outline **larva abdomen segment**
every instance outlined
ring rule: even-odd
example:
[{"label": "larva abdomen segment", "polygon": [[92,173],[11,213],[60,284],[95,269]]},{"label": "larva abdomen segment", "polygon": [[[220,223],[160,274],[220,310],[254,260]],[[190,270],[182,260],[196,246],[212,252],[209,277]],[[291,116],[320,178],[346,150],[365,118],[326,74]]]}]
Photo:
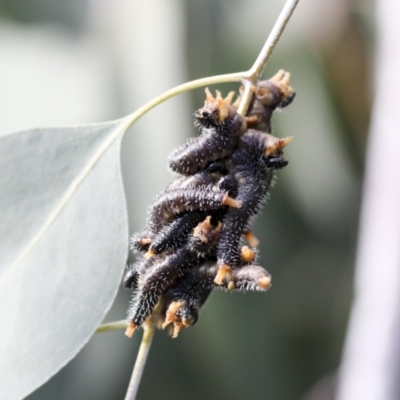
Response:
[{"label": "larva abdomen segment", "polygon": [[207,211],[194,211],[190,213],[186,213],[174,220],[168,225],[167,224],[154,239],[149,247],[149,251],[153,254],[170,253],[179,248],[187,242],[189,233],[194,229],[196,225],[206,217]]},{"label": "larva abdomen segment", "polygon": [[[172,191],[179,189],[192,189],[203,186],[207,186],[211,187],[217,182],[221,175],[222,174],[218,173],[219,169],[214,170],[210,171],[206,170],[202,171],[190,176],[182,176],[178,178],[174,181],[170,183],[167,187],[165,191],[167,192]],[[216,163],[212,163],[211,166],[212,166]]]},{"label": "larva abdomen segment", "polygon": [[218,260],[220,265],[228,265],[232,267],[236,267],[240,266],[240,253],[239,244],[242,236],[248,229],[248,224],[252,216],[256,214],[262,201],[267,189],[264,182],[260,182],[249,174],[248,176],[241,178],[246,182],[239,189],[237,200],[241,202],[242,206],[236,209],[230,208],[225,218],[218,248]]},{"label": "larva abdomen segment", "polygon": [[248,291],[262,291],[266,290],[270,287],[271,281],[271,277],[269,273],[263,268],[259,266],[252,265],[248,265],[243,267],[239,269],[233,270],[229,278],[229,282],[223,282],[229,290]]},{"label": "larva abdomen segment", "polygon": [[250,219],[256,215],[267,192],[273,176],[274,169],[269,166],[265,159],[266,142],[270,137],[258,131],[252,131],[250,135],[245,135],[241,138],[240,147],[233,154],[227,164],[228,169],[230,174],[234,176],[238,182],[238,191],[237,200],[241,202],[241,208],[235,209],[229,209],[225,218],[218,248],[218,263],[222,266],[233,267],[235,268],[240,266],[240,254],[239,245],[242,235],[246,232]]},{"label": "larva abdomen segment", "polygon": [[143,278],[141,286],[139,291],[136,295],[135,301],[132,307],[128,312],[128,316],[129,322],[139,326],[149,317],[158,301],[159,297],[179,278],[182,278],[191,267],[198,265],[201,261],[195,253],[186,248],[182,248],[176,253],[167,258],[161,263],[155,265]]},{"label": "larva abdomen segment", "polygon": [[123,279],[123,284],[125,288],[130,289],[136,289],[138,285],[139,277],[139,273],[136,267],[135,268],[135,264],[130,264],[132,265],[128,265]]},{"label": "larva abdomen segment", "polygon": [[209,133],[204,134],[195,140],[188,141],[184,146],[179,148],[172,153],[169,159],[169,166],[172,171],[185,175],[192,175],[204,169],[209,163],[229,156],[238,143],[238,137],[232,137],[219,134],[212,131]]},{"label": "larva abdomen segment", "polygon": [[240,291],[263,291],[269,289],[271,282],[271,276],[264,268],[254,265],[247,265],[237,269],[232,270],[229,276],[229,279],[224,279],[220,285],[215,284],[214,280],[218,270],[218,268],[215,264],[214,266],[202,266],[191,271],[192,278],[186,277],[184,281],[189,281],[189,279],[202,283],[201,287],[204,287],[204,291],[208,288],[219,288]]},{"label": "larva abdomen segment", "polygon": [[174,191],[164,193],[157,199],[152,208],[150,214],[149,226],[151,231],[155,233],[159,231],[166,224],[172,221],[176,215],[189,211],[206,210],[217,210],[227,205],[234,207],[240,207],[240,203],[230,197],[225,193],[205,189],[201,190],[187,189],[179,189]]}]

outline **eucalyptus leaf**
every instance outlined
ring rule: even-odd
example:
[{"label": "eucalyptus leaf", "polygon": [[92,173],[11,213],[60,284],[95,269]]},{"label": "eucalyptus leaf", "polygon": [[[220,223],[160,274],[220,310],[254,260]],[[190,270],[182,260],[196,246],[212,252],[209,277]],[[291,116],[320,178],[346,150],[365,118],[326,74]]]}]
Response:
[{"label": "eucalyptus leaf", "polygon": [[75,356],[91,336],[113,302],[127,257],[128,230],[126,208],[120,169],[120,146],[122,135],[127,126],[124,119],[107,123],[65,128],[49,128],[29,130],[0,137],[0,313],[1,317],[0,336],[0,399],[19,399],[26,396],[46,381]]}]

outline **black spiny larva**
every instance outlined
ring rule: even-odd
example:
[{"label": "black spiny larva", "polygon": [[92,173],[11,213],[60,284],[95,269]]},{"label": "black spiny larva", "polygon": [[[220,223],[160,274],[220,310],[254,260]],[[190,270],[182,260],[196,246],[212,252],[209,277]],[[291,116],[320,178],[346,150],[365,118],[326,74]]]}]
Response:
[{"label": "black spiny larva", "polygon": [[[278,73],[268,80],[258,82],[257,86],[253,88],[254,96],[249,107],[246,120],[248,128],[251,128],[270,133],[271,131],[271,118],[274,111],[278,108],[283,108],[288,106],[294,99],[296,94],[293,88],[289,86],[290,77],[290,73],[280,70]],[[243,88],[239,89],[242,93]]]},{"label": "black spiny larva", "polygon": [[200,266],[206,260],[208,256],[215,258],[215,250],[221,228],[221,223],[214,227],[211,223],[211,216],[209,216],[194,229],[187,243],[170,256],[161,258],[158,263],[157,256],[153,257],[153,263],[151,268],[143,273],[135,299],[132,306],[128,312],[129,327],[132,332],[139,326],[149,317],[157,303],[160,296],[166,292],[176,281],[185,277],[188,271],[192,268]]},{"label": "black spiny larva", "polygon": [[180,281],[178,285],[168,290],[164,296],[164,309],[165,319],[162,327],[164,328],[173,322],[174,327],[173,332],[173,337],[176,338],[180,330],[187,327],[192,326],[197,322],[200,309],[206,301],[214,288],[229,290],[246,291],[264,291],[268,289],[271,281],[270,276],[262,267],[251,265],[244,266],[240,269],[234,271],[229,282],[225,280],[220,285],[216,285],[214,281],[218,269],[216,265],[211,266],[206,263],[200,267],[195,268]]},{"label": "black spiny larva", "polygon": [[292,140],[292,138],[280,139],[276,138],[269,134],[254,130],[248,130],[246,134],[241,137],[237,148],[226,162],[226,167],[230,174],[235,178],[238,183],[238,192],[236,199],[241,203],[241,207],[236,210],[229,209],[225,219],[218,249],[218,260],[220,267],[220,271],[216,278],[216,283],[220,283],[231,270],[240,266],[240,251],[239,246],[242,235],[248,231],[251,220],[257,213],[266,195],[273,176],[274,168],[269,162],[272,156],[273,159],[282,158],[282,150],[284,146]]},{"label": "black spiny larva", "polygon": [[238,137],[246,130],[246,121],[235,109],[231,104],[232,99],[234,92],[230,93],[227,98],[223,99],[220,92],[217,91],[217,95],[215,99],[207,88],[206,91],[207,96],[204,107],[195,112],[196,124],[202,127],[202,132],[201,136],[195,139],[189,139],[185,145],[175,150],[171,155],[169,161],[169,165],[172,171],[185,175],[191,175],[205,168],[210,163],[217,160],[222,159],[230,155],[237,144]]},{"label": "black spiny larva", "polygon": [[254,290],[263,291],[270,287],[271,278],[267,271],[256,265],[256,253],[253,249],[242,245],[243,236],[253,248],[258,245],[258,239],[251,233],[251,222],[257,214],[270,186],[274,171],[286,167],[288,162],[283,156],[283,149],[293,138],[279,139],[271,135],[271,117],[276,109],[288,106],[294,98],[295,92],[289,85],[290,74],[282,70],[268,81],[260,81],[253,89],[254,95],[245,118],[236,111],[241,97],[232,105],[233,91],[224,99],[219,91],[214,99],[207,88],[205,105],[195,113],[196,123],[202,130],[200,137],[188,140],[186,144],[174,151],[169,160],[170,167],[178,176],[155,201],[150,210],[146,228],[142,232],[131,237],[131,249],[147,253],[128,269],[123,283],[126,287],[136,291],[129,313],[129,324],[126,335],[131,336],[137,327],[141,326],[149,316],[157,314],[164,326],[173,326],[174,338],[183,327],[192,326],[197,321],[200,309],[214,288],[242,291]]}]

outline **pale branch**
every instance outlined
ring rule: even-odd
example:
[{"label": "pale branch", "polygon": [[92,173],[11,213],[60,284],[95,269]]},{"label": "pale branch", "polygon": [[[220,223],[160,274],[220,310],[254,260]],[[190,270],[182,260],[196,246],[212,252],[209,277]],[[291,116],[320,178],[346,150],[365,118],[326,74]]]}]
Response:
[{"label": "pale branch", "polygon": [[281,12],[262,49],[253,65],[249,71],[245,74],[245,78],[256,82],[262,74],[269,59],[287,24],[292,15],[293,12],[299,1],[300,0],[288,0],[285,5]]},{"label": "pale branch", "polygon": [[175,96],[197,88],[215,84],[233,82],[240,82],[246,73],[247,72],[240,72],[236,73],[214,76],[199,79],[188,82],[175,87],[167,91],[148,102],[131,114],[125,117],[126,123],[126,130],[131,126],[139,119],[152,109],[158,105],[171,98]]},{"label": "pale branch", "polygon": [[300,0],[287,0],[275,24],[262,49],[250,70],[243,75],[244,90],[238,112],[242,115],[246,114],[252,95],[252,86],[257,84],[277,43],[281,36],[293,12],[299,1]]},{"label": "pale branch", "polygon": [[141,343],[132,374],[126,395],[124,400],[135,400],[139,387],[144,368],[146,364],[147,358],[155,330],[155,325],[151,318],[144,326],[144,331]]}]

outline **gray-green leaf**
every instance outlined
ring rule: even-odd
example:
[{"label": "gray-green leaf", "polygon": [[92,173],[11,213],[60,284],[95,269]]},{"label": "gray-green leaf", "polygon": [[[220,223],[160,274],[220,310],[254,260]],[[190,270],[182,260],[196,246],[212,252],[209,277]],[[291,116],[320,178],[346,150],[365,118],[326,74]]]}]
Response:
[{"label": "gray-green leaf", "polygon": [[121,138],[126,126],[123,120],[70,128],[34,129],[0,137],[0,366],[0,399],[21,399],[46,381],[76,355],[94,332],[112,303],[125,265],[128,239],[127,216],[121,177],[119,156]]}]

